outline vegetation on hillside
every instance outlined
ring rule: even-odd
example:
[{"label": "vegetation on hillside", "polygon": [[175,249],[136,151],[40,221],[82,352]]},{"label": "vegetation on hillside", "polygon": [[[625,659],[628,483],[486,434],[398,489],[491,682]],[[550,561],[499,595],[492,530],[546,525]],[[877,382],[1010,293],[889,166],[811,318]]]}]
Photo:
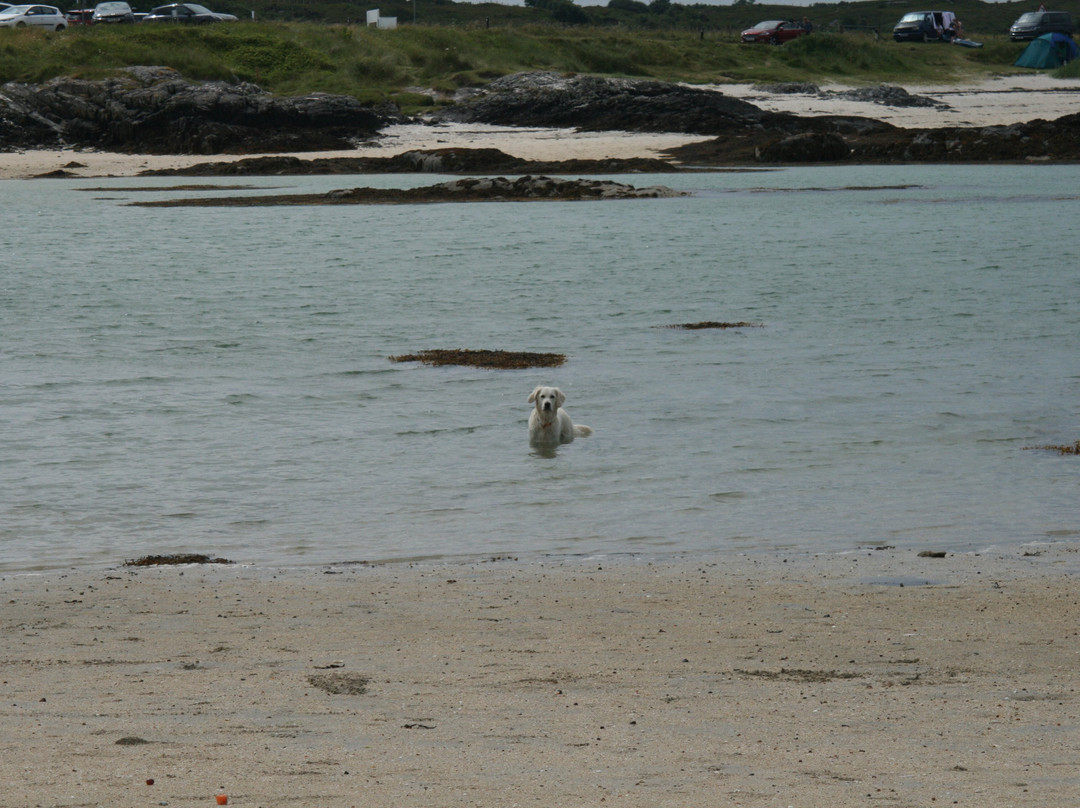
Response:
[{"label": "vegetation on hillside", "polygon": [[[737,6],[683,6],[663,0],[611,0],[606,7],[584,7],[591,25],[550,23],[551,4],[568,0],[534,0],[531,7],[421,0],[416,7],[418,24],[411,24],[411,5],[382,3],[382,14],[397,11],[400,27],[389,31],[346,22],[345,10],[359,17],[359,5],[305,3],[294,8],[285,0],[260,5],[253,23],[236,1],[213,5],[241,15],[240,23],[195,27],[156,25],[75,27],[58,33],[29,30],[0,29],[0,81],[38,82],[62,75],[101,79],[128,65],[165,65],[192,79],[253,82],[280,95],[318,91],[347,94],[371,101],[389,98],[409,107],[432,102],[431,98],[517,71],[548,70],[703,83],[811,81],[862,84],[904,81],[922,83],[948,82],[1003,72],[1023,72],[1010,66],[1025,46],[999,34],[984,37],[984,48],[972,49],[939,44],[897,43],[858,22],[829,30],[823,23],[834,13],[858,20],[896,19],[905,7],[883,3],[817,4],[809,8],[758,5],[747,1]],[[761,17],[792,17],[809,10],[818,21],[817,33],[778,47],[739,44],[738,29]],[[1020,3],[987,4],[974,0],[957,0],[952,5],[973,30],[977,11],[998,14],[1006,25],[1020,13]],[[298,8],[323,15],[311,22],[274,22],[270,17],[299,18]],[[1054,72],[1060,76],[1080,76],[1080,61]],[[623,22],[627,15],[642,25]]]},{"label": "vegetation on hillside", "polygon": [[[275,20],[342,23],[362,21],[367,10],[378,8],[384,16],[395,16],[401,24],[504,27],[548,23],[657,30],[676,29],[734,34],[761,20],[810,17],[819,30],[829,28],[869,32],[876,29],[882,37],[888,37],[896,21],[908,11],[942,7],[955,12],[965,25],[967,31],[980,36],[1007,35],[1009,25],[1022,13],[1037,8],[1037,0],[987,3],[982,0],[951,0],[946,4],[928,3],[924,0],[861,0],[857,2],[817,2],[809,7],[762,3],[755,0],[736,0],[723,5],[674,2],[670,0],[609,0],[600,6],[578,6],[570,0],[524,0],[524,7],[495,3],[471,3],[448,0],[371,0],[367,5],[328,0],[216,0],[210,5],[216,9],[229,11],[244,19]],[[1080,17],[1080,0],[1054,0],[1050,7]]]}]

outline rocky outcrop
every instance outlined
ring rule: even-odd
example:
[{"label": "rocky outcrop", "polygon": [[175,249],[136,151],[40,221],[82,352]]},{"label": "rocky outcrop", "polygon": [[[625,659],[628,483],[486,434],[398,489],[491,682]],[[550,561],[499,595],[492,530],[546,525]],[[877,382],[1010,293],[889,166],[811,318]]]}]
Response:
[{"label": "rocky outcrop", "polygon": [[320,94],[278,99],[251,83],[189,82],[169,67],[128,68],[120,77],[99,81],[58,78],[41,85],[9,83],[0,88],[0,148],[75,147],[154,154],[198,154],[305,151],[352,148],[358,141],[372,137],[394,112],[367,107],[352,97]]},{"label": "rocky outcrop", "polygon": [[389,157],[343,157],[306,159],[288,155],[251,157],[237,160],[204,163],[182,168],[161,169],[142,172],[143,176],[230,176],[313,175],[401,173],[478,174],[560,174],[663,173],[677,171],[678,167],[667,161],[655,158],[608,158],[600,160],[533,161],[511,156],[497,149],[451,148],[429,150],[413,150]]},{"label": "rocky outcrop", "polygon": [[975,127],[950,127],[928,130],[903,130],[905,137],[888,139],[869,137],[853,144],[851,159],[858,162],[887,163],[920,162],[1074,162],[1080,160],[1080,114],[1071,114],[1052,121],[1042,120],[999,126]]},{"label": "rocky outcrop", "polygon": [[816,84],[808,83],[788,83],[758,85],[761,91],[774,94],[789,95],[797,94],[810,95],[825,99],[833,99],[838,98],[895,107],[933,107],[939,109],[950,109],[949,105],[925,96],[911,94],[904,88],[893,85],[881,84],[874,87],[868,87],[835,91],[822,91]]},{"label": "rocky outcrop", "polygon": [[[436,119],[523,126],[559,126],[590,130],[658,131],[713,135],[717,138],[672,150],[668,154],[675,164],[700,167],[762,163],[907,162],[1080,161],[1080,131],[1076,115],[1007,126],[907,130],[870,118],[855,116],[801,116],[767,112],[744,100],[726,97],[720,92],[661,82],[545,73],[526,73],[502,77],[435,115]],[[864,102],[896,106],[946,106],[939,102],[889,85],[826,94],[810,84],[774,85],[771,90],[845,97]]]},{"label": "rocky outcrop", "polygon": [[767,143],[757,149],[755,155],[757,160],[768,163],[809,163],[836,162],[845,159],[852,149],[840,135],[833,133],[816,133],[812,132],[793,135]]},{"label": "rocky outcrop", "polygon": [[937,109],[950,109],[949,105],[924,96],[914,95],[901,87],[883,84],[878,86],[837,91],[817,92],[818,96],[824,98],[840,98],[895,107],[931,107]]},{"label": "rocky outcrop", "polygon": [[746,133],[696,143],[670,150],[667,154],[675,163],[700,166],[741,165],[755,163],[828,163],[840,160],[865,164],[918,163],[1071,162],[1080,161],[1080,114],[1072,114],[1051,121],[1039,120],[1002,126],[970,127],[947,127],[935,129],[898,129],[863,132],[835,130],[825,136],[798,135],[766,137],[764,133]]},{"label": "rocky outcrop", "polygon": [[656,81],[537,72],[513,74],[496,80],[476,91],[467,100],[431,114],[432,120],[517,126],[570,127],[588,131],[618,130],[648,132],[679,132],[710,135],[767,123],[779,125],[792,117],[764,111],[750,103],[713,91]]},{"label": "rocky outcrop", "polygon": [[568,180],[542,176],[524,176],[513,179],[502,177],[460,179],[423,187],[406,189],[365,187],[336,190],[320,194],[301,194],[190,198],[131,203],[147,207],[179,207],[183,206],[212,207],[237,207],[289,205],[407,204],[442,202],[513,201],[569,201],[670,198],[688,195],[664,186],[637,187],[618,182],[582,179]]},{"label": "rocky outcrop", "polygon": [[[857,162],[864,163],[940,162],[1080,161],[1080,115],[1002,126],[905,130],[864,116],[801,116],[767,112],[748,102],[719,92],[663,82],[541,72],[510,75],[462,94],[455,105],[430,113],[429,120],[541,127],[703,134],[714,138],[669,151],[667,160],[528,162],[493,149],[445,149],[410,152],[390,158],[351,157],[333,160],[307,160],[285,157],[202,165],[179,173],[209,175],[421,172],[526,174],[655,172],[726,165]],[[117,78],[101,81],[59,78],[39,86],[9,83],[0,88],[0,149],[64,146],[152,154],[246,154],[348,149],[375,136],[383,125],[401,118],[395,109],[373,109],[350,97],[319,94],[279,99],[248,83],[188,82],[169,68],[130,68]],[[938,104],[895,87],[883,86],[851,91],[861,101],[891,105]],[[776,91],[822,93],[813,85],[776,85]]]}]

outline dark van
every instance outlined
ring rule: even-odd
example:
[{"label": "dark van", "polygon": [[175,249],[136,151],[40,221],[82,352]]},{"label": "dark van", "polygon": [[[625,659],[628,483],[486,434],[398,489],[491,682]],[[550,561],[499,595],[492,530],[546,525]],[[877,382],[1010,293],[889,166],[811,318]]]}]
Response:
[{"label": "dark van", "polygon": [[955,13],[947,11],[916,11],[906,13],[894,27],[893,32],[894,40],[898,42],[909,41],[928,42],[943,39],[947,31],[950,39],[955,25]]},{"label": "dark van", "polygon": [[1053,11],[1038,11],[1025,13],[1018,18],[1010,28],[1010,40],[1015,41],[1031,40],[1047,33],[1060,33],[1071,36],[1074,30],[1072,19],[1070,13]]}]

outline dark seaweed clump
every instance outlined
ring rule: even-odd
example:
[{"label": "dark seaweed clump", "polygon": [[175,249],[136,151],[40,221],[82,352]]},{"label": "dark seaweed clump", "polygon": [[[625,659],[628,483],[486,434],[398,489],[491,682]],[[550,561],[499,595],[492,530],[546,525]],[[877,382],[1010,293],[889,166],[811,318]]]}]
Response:
[{"label": "dark seaweed clump", "polygon": [[142,557],[138,559],[125,561],[125,566],[145,566],[195,564],[231,564],[235,562],[224,558],[212,558],[208,555],[198,554],[174,554],[170,555],[151,555]]},{"label": "dark seaweed clump", "polygon": [[667,325],[659,327],[689,330],[708,329],[758,328],[764,327],[764,323],[756,323],[744,321],[732,322],[703,321],[699,322]]},{"label": "dark seaweed clump", "polygon": [[331,694],[354,695],[362,695],[366,693],[371,678],[357,674],[336,672],[334,673],[310,675],[308,679],[309,684]]},{"label": "dark seaweed clump", "polygon": [[503,369],[522,369],[536,367],[556,367],[562,365],[566,359],[565,354],[547,353],[513,352],[493,350],[438,349],[422,351],[418,353],[388,357],[395,362],[406,362],[415,361],[434,366],[445,365],[462,365],[486,368]]},{"label": "dark seaweed clump", "polygon": [[1032,449],[1054,451],[1062,455],[1080,455],[1080,439],[1073,444],[1036,446],[1034,447],[1023,447],[1026,449]]}]

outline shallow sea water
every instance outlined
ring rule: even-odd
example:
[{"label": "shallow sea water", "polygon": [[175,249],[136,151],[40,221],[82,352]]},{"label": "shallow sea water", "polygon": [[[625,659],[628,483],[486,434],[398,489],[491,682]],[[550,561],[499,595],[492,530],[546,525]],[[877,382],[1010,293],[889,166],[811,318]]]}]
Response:
[{"label": "shallow sea water", "polygon": [[[192,180],[134,179],[4,181],[3,269],[0,273],[0,571],[112,563],[152,553],[203,552],[258,564],[300,565],[350,561],[567,554],[660,554],[797,549],[830,552],[883,544],[961,550],[1007,543],[1077,538],[1080,459],[1025,448],[1080,439],[1080,280],[1071,233],[1080,216],[1080,166],[896,166],[616,177],[636,185],[665,184],[696,192],[688,198],[607,202],[250,208],[141,208],[131,201],[237,191],[139,191]],[[597,430],[548,457],[529,450],[526,397],[537,383],[561,386],[572,418]],[[387,357],[431,348],[478,348],[566,353],[561,368],[499,371],[393,363]],[[283,193],[433,183],[443,176],[256,178],[242,184]],[[705,320],[750,321],[761,327],[692,331],[662,327]]]}]

